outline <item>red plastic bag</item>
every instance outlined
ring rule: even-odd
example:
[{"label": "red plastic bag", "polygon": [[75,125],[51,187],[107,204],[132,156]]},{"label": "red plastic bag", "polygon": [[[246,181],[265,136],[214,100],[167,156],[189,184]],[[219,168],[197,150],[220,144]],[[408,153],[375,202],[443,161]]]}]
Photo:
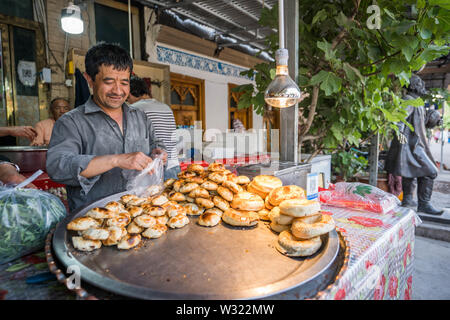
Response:
[{"label": "red plastic bag", "polygon": [[395,208],[400,204],[400,200],[395,196],[371,185],[360,183],[354,183],[340,182],[335,184],[334,188],[322,191],[319,192],[319,199],[321,203],[332,206],[349,208],[383,214],[388,212]]}]

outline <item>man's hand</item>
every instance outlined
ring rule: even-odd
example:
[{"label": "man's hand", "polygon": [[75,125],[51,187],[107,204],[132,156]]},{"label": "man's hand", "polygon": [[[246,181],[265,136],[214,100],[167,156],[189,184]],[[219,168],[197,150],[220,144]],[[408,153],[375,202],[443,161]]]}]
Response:
[{"label": "man's hand", "polygon": [[146,168],[152,161],[152,158],[148,156],[141,152],[136,152],[132,153],[122,154],[116,155],[116,167],[119,167],[123,169],[134,170],[142,170]]},{"label": "man's hand", "polygon": [[37,133],[35,129],[31,126],[11,126],[13,127],[8,127],[6,132],[10,135],[16,137],[24,137],[31,141],[37,136]]},{"label": "man's hand", "polygon": [[158,148],[156,148],[152,150],[151,154],[152,158],[158,157],[163,161],[164,165],[167,163],[167,159],[168,155],[166,151],[162,149]]}]

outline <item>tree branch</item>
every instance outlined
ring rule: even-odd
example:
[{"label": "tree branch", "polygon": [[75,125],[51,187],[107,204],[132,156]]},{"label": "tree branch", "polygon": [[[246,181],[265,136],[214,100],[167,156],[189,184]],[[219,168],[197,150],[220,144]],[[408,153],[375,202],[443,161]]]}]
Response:
[{"label": "tree branch", "polygon": [[313,89],[311,100],[310,108],[307,120],[305,126],[299,135],[302,136],[308,132],[312,124],[315,114],[315,112],[317,105],[319,93],[319,86],[314,86]]}]

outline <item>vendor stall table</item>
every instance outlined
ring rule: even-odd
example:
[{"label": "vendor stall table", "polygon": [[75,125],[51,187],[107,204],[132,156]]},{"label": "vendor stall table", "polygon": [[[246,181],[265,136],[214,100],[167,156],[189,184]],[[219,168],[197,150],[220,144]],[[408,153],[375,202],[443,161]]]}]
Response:
[{"label": "vendor stall table", "polygon": [[[420,221],[415,212],[407,208],[399,207],[384,215],[341,208],[323,206],[323,210],[328,211],[336,221],[337,229],[345,235],[349,249],[349,259],[345,269],[336,276],[330,277],[329,283],[325,284],[320,292],[313,292],[306,296],[300,294],[295,288],[283,293],[271,296],[266,299],[278,299],[282,300],[311,298],[324,299],[410,299],[412,294],[412,280],[415,233],[415,227]],[[0,299],[75,299],[76,295],[55,279],[49,271],[43,250],[6,264],[0,265]],[[82,287],[90,293],[103,298],[118,299],[114,295],[105,293],[101,296],[97,294],[100,290],[82,282]]]}]

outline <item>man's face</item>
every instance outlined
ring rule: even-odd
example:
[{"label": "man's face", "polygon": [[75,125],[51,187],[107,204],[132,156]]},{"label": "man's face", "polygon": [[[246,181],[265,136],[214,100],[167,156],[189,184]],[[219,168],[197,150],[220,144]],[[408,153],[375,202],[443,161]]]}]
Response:
[{"label": "man's face", "polygon": [[120,71],[113,68],[113,66],[109,66],[101,65],[97,74],[94,80],[92,79],[86,73],[86,78],[93,92],[94,101],[101,107],[109,109],[116,109],[120,108],[127,98],[129,94],[130,86],[129,87],[130,71],[129,69]]},{"label": "man's face", "polygon": [[132,104],[140,100],[140,98],[135,96],[130,93],[127,100],[128,104]]},{"label": "man's face", "polygon": [[65,113],[69,111],[70,111],[71,108],[68,102],[62,99],[57,99],[59,100],[54,101],[51,107],[51,112],[54,119],[57,120]]}]

